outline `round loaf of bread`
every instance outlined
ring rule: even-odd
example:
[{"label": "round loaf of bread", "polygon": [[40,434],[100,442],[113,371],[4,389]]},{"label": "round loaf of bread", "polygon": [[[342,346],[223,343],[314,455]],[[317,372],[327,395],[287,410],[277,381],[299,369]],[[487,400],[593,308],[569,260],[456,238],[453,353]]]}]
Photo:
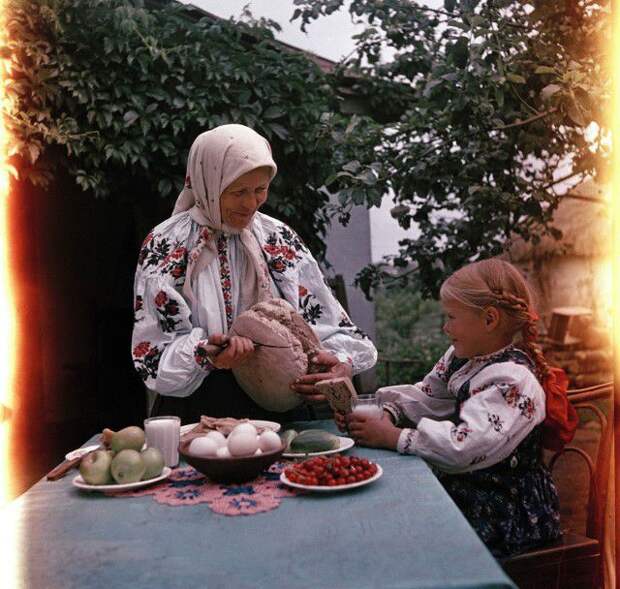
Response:
[{"label": "round loaf of bread", "polygon": [[233,369],[233,373],[240,386],[257,404],[267,410],[278,412],[285,412],[299,405],[304,398],[290,389],[290,384],[296,379],[308,373],[309,357],[317,352],[321,345],[314,332],[289,303],[282,299],[273,299],[257,304],[237,317],[231,327],[230,334],[248,337],[257,344],[254,353],[240,365]]}]

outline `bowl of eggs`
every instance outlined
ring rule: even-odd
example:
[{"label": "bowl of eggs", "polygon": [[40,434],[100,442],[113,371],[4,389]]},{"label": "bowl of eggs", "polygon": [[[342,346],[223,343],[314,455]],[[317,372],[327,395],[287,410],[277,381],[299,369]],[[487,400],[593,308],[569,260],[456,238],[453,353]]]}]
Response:
[{"label": "bowl of eggs", "polygon": [[244,482],[255,478],[280,457],[284,450],[284,446],[278,434],[270,429],[259,434],[255,426],[250,423],[244,423],[235,427],[228,436],[214,430],[188,441],[182,441],[179,446],[179,453],[186,462],[215,482]]}]

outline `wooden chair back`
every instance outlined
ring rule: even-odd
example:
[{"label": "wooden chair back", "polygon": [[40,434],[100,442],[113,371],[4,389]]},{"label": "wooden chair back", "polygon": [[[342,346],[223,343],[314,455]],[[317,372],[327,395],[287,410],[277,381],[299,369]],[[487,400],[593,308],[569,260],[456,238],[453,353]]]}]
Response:
[{"label": "wooden chair back", "polygon": [[[588,537],[598,539],[602,547],[605,531],[605,510],[607,502],[608,486],[613,439],[613,423],[606,416],[602,409],[594,402],[599,401],[611,401],[613,397],[613,381],[581,389],[568,390],[568,398],[579,413],[588,412],[596,416],[601,428],[601,433],[595,460],[591,460],[588,466],[590,474],[590,483],[587,506],[587,518],[585,534]],[[565,448],[563,452],[575,452],[583,454],[583,450],[570,445]],[[559,453],[555,454],[550,465],[552,469]]]},{"label": "wooden chair back", "polygon": [[571,444],[550,457],[549,466],[552,471],[560,456],[577,455],[586,466],[589,477],[585,534],[576,533],[572,530],[566,533],[560,541],[549,546],[501,560],[502,566],[520,589],[591,589],[603,586],[603,561],[602,557],[605,540],[605,511],[607,500],[607,487],[613,438],[613,425],[596,402],[613,399],[613,382],[585,388],[568,390],[568,398],[579,412],[588,411],[595,415],[601,426],[601,434],[594,460],[585,450]]}]

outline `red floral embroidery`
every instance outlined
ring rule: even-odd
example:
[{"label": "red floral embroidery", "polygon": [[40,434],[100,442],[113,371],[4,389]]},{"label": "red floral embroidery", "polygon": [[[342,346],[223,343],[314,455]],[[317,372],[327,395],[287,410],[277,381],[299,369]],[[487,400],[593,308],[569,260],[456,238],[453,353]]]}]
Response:
[{"label": "red floral embroidery", "polygon": [[158,315],[159,315],[159,322],[161,327],[164,332],[174,331],[175,328],[182,320],[173,318],[179,314],[179,303],[174,299],[170,298],[164,290],[158,292],[154,300]]},{"label": "red floral embroidery", "polygon": [[472,430],[464,426],[454,426],[451,430],[451,436],[458,442],[462,442],[466,439],[468,435]]},{"label": "red floral embroidery", "polygon": [[155,304],[157,307],[161,307],[165,305],[168,300],[168,298],[165,292],[161,291],[156,295],[155,300]]},{"label": "red floral embroidery", "polygon": [[184,277],[187,264],[187,249],[177,240],[173,245],[167,237],[163,237],[150,233],[145,240],[140,251],[138,262],[145,270],[152,266],[154,271],[163,275],[170,274],[177,280]]},{"label": "red floral embroidery", "polygon": [[445,382],[449,381],[448,380],[447,367],[445,362],[442,357],[436,364],[434,368],[436,374],[439,379]]},{"label": "red floral embroidery", "polygon": [[318,299],[311,293],[310,293],[306,287],[299,285],[299,306],[302,313],[303,317],[307,323],[315,325],[317,321],[323,314],[323,307],[318,303]]},{"label": "red floral embroidery", "polygon": [[232,287],[230,269],[227,254],[227,242],[225,237],[223,234],[218,240],[217,246],[220,265],[220,278],[225,307],[227,323],[229,330],[233,321]]},{"label": "red floral embroidery", "polygon": [[143,357],[149,351],[150,347],[150,343],[148,342],[141,342],[134,348],[133,353],[134,357],[139,358]]},{"label": "red floral embroidery", "polygon": [[487,387],[485,386],[478,386],[480,387],[476,387],[470,392],[470,396],[474,396],[485,390],[486,390]]},{"label": "red floral embroidery", "polygon": [[535,409],[535,405],[534,401],[530,398],[522,395],[522,400],[519,402],[518,407],[520,411],[522,416],[526,417],[528,419],[532,419]]},{"label": "red floral embroidery", "polygon": [[420,387],[423,393],[430,397],[433,397],[432,387],[429,385],[425,383],[426,384],[422,384],[421,387]]},{"label": "red floral embroidery", "polygon": [[134,347],[133,353],[134,361],[134,367],[142,379],[145,383],[149,378],[156,378],[157,376],[158,367],[162,352],[157,346],[151,346],[150,342],[140,342],[136,347]]},{"label": "red floral embroidery", "polygon": [[171,246],[167,237],[162,237],[153,233],[149,233],[143,243],[138,258],[138,264],[142,266],[146,269],[150,266],[158,266],[165,257],[169,254]]},{"label": "red floral embroidery", "polygon": [[185,275],[187,264],[187,250],[184,246],[177,245],[173,251],[164,258],[160,264],[160,273],[164,274],[169,273],[176,279],[186,276]]},{"label": "red floral embroidery", "polygon": [[298,252],[307,250],[297,235],[290,229],[286,227],[279,227],[277,232],[270,234],[263,248],[267,256],[268,267],[274,272],[282,273],[287,269],[294,267],[297,260],[301,259],[302,256],[298,255]]},{"label": "red floral embroidery", "polygon": [[510,385],[506,383],[501,383],[497,385],[501,391],[504,399],[509,406],[516,407],[521,395],[518,388],[516,385]]}]

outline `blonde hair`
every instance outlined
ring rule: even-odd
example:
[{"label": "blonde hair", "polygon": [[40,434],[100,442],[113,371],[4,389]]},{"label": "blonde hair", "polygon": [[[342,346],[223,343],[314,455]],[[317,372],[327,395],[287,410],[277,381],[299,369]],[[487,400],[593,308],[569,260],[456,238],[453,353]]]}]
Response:
[{"label": "blonde hair", "polygon": [[511,263],[495,258],[470,263],[448,277],[441,286],[440,295],[443,300],[452,300],[470,307],[481,309],[491,306],[495,307],[504,315],[506,328],[512,337],[521,335],[521,341],[516,344],[535,361],[538,378],[543,378],[548,374],[550,369],[537,342],[538,336],[537,321],[538,317],[534,309],[532,292],[525,278]]}]

